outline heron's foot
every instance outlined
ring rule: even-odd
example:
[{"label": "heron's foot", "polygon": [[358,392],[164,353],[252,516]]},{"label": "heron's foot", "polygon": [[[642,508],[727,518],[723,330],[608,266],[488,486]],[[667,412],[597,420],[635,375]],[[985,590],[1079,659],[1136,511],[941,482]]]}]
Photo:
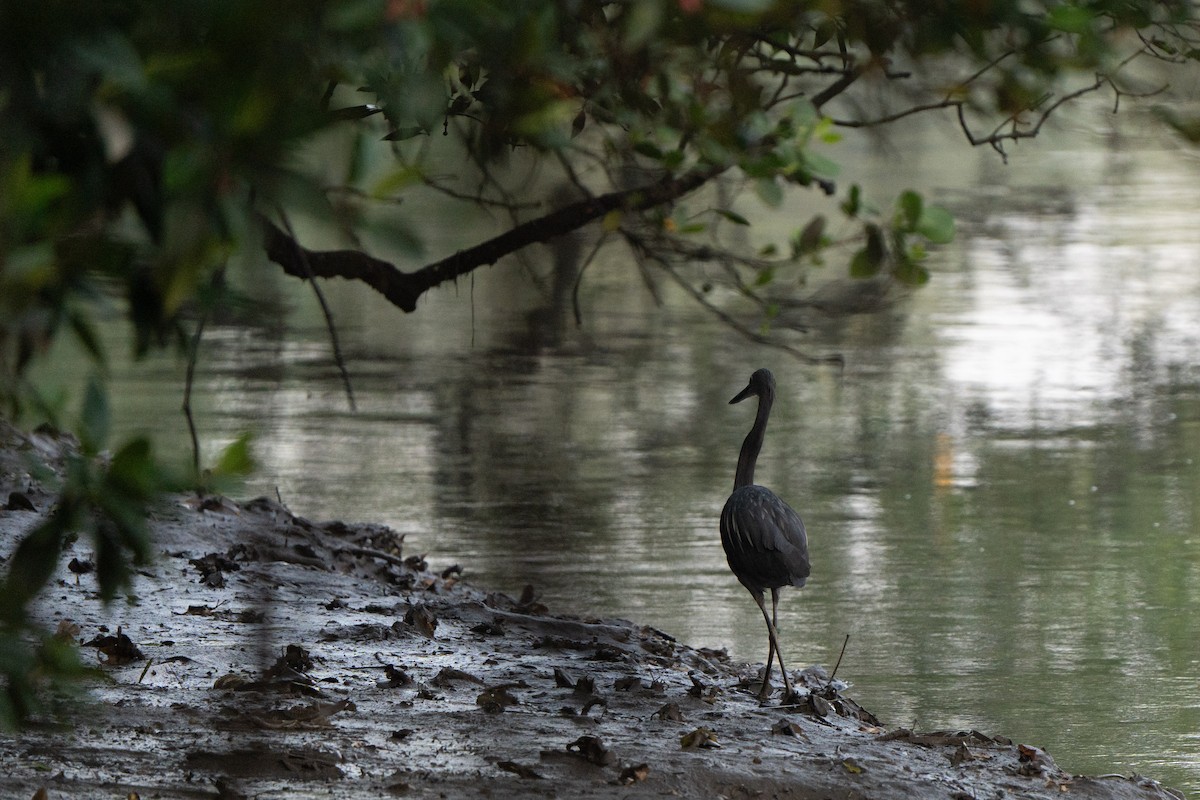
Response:
[{"label": "heron's foot", "polygon": [[788,685],[783,692],[780,703],[781,706],[793,706],[800,705],[803,701],[803,696],[793,688]]}]

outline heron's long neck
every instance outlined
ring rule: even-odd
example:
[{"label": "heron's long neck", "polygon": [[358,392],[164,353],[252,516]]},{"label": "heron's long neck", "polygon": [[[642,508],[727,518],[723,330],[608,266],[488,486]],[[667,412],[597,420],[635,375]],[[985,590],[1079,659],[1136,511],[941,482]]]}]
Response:
[{"label": "heron's long neck", "polygon": [[740,453],[735,478],[735,489],[753,484],[756,461],[763,445],[767,423],[773,402],[773,396],[768,393],[760,396],[758,408],[754,424],[744,441]]}]

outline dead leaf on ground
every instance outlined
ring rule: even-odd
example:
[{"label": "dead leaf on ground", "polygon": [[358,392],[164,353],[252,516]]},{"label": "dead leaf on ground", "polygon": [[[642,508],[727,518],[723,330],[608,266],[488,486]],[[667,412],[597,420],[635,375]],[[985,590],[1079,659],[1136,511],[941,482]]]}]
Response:
[{"label": "dead leaf on ground", "polygon": [[865,769],[852,757],[844,758],[841,763],[844,769],[851,774],[861,774]]},{"label": "dead leaf on ground", "polygon": [[258,727],[270,730],[308,730],[332,727],[331,717],[342,711],[356,711],[356,705],[346,698],[333,703],[314,702],[309,704],[280,709],[273,709],[263,713],[247,715],[247,719]]},{"label": "dead leaf on ground", "polygon": [[116,635],[97,636],[82,646],[97,647],[102,663],[107,666],[120,666],[142,660],[144,656],[119,626]]},{"label": "dead leaf on ground", "polygon": [[476,704],[489,713],[500,713],[507,707],[519,704],[519,700],[508,691],[512,684],[507,684],[486,689],[477,697]]},{"label": "dead leaf on ground", "polygon": [[1059,772],[1058,767],[1049,753],[1042,749],[1034,746],[1018,744],[1017,748],[1019,761],[1018,774],[1030,776],[1046,776]]},{"label": "dead leaf on ground", "polygon": [[543,604],[538,601],[538,594],[535,588],[532,584],[527,584],[523,589],[521,595],[516,604],[515,610],[521,613],[532,615],[543,615],[548,612],[548,608]]},{"label": "dead leaf on ground", "polygon": [[597,706],[602,706],[606,713],[608,708],[606,699],[593,695],[585,703],[580,711],[580,715],[587,716],[591,709]]},{"label": "dead leaf on ground", "polygon": [[413,627],[419,634],[433,640],[438,622],[436,616],[429,608],[422,604],[417,604],[409,608],[404,618],[404,622]]},{"label": "dead leaf on ground", "polygon": [[224,572],[240,571],[240,565],[227,555],[213,552],[197,559],[189,559],[189,563],[197,570],[200,575],[199,582],[213,588],[222,588],[225,584]]},{"label": "dead leaf on ground", "polygon": [[681,722],[685,721],[684,716],[678,704],[671,702],[664,705],[652,714],[651,717],[669,721]]},{"label": "dead leaf on ground", "polygon": [[83,560],[73,557],[68,564],[68,570],[75,575],[75,582],[77,586],[81,575],[90,574],[95,570],[95,564],[90,560]]},{"label": "dead leaf on ground", "polygon": [[589,735],[585,735],[566,745],[567,752],[576,755],[593,764],[603,766],[611,764],[615,757],[599,737]]},{"label": "dead leaf on ground", "polygon": [[480,685],[484,685],[485,681],[464,671],[451,667],[443,667],[436,676],[432,679],[431,683],[440,688],[454,688],[452,681],[459,680],[465,680]]},{"label": "dead leaf on ground", "polygon": [[708,728],[703,726],[697,728],[691,732],[680,737],[680,741],[682,749],[701,748],[718,748],[721,746],[718,741],[715,732]]},{"label": "dead leaf on ground", "polygon": [[615,691],[630,691],[634,689],[639,689],[643,686],[641,678],[634,676],[625,676],[614,681],[613,687]]},{"label": "dead leaf on ground", "polygon": [[213,688],[219,690],[237,690],[250,681],[243,676],[238,675],[234,673],[229,673],[216,679]]},{"label": "dead leaf on ground", "polygon": [[623,650],[613,645],[606,644],[599,647],[593,655],[589,656],[587,660],[591,661],[606,662],[618,662],[627,660],[627,653]]},{"label": "dead leaf on ground", "polygon": [[993,757],[990,753],[978,752],[970,749],[965,742],[960,742],[958,746],[949,757],[950,762],[952,766],[959,766],[970,761],[981,760],[989,760]]},{"label": "dead leaf on ground", "polygon": [[54,636],[56,640],[64,642],[72,642],[80,635],[81,631],[80,625],[69,619],[62,619],[58,624]]},{"label": "dead leaf on ground", "polygon": [[808,743],[809,739],[801,727],[797,724],[785,718],[783,718],[770,729],[773,734],[784,735],[796,737]]},{"label": "dead leaf on ground", "polygon": [[386,680],[377,682],[377,688],[399,688],[411,685],[414,681],[403,669],[390,664],[385,664],[384,668]]},{"label": "dead leaf on ground", "polygon": [[629,766],[622,770],[619,776],[619,782],[623,785],[630,785],[645,780],[649,773],[650,769],[647,763],[642,763],[637,765]]},{"label": "dead leaf on ground", "polygon": [[574,688],[576,684],[576,678],[568,673],[560,667],[555,667],[553,671],[556,687],[561,688]]},{"label": "dead leaf on ground", "polygon": [[524,779],[543,779],[543,776],[539,774],[536,770],[529,766],[512,761],[500,761],[495,765],[500,769],[515,774]]},{"label": "dead leaf on ground", "polygon": [[505,629],[499,620],[492,620],[494,621],[480,623],[474,626],[470,629],[472,632],[491,636],[504,636],[506,632]]},{"label": "dead leaf on ground", "polygon": [[21,492],[14,491],[9,494],[8,501],[2,510],[15,511],[23,511],[36,512],[36,508],[28,496]]},{"label": "dead leaf on ground", "polygon": [[690,696],[698,698],[710,704],[714,703],[723,693],[720,687],[714,684],[708,684],[703,681],[694,672],[689,674],[692,684],[687,691]]},{"label": "dead leaf on ground", "polygon": [[226,601],[222,600],[211,606],[201,604],[199,605],[189,605],[184,612],[171,612],[176,615],[186,615],[207,617],[211,617]]}]

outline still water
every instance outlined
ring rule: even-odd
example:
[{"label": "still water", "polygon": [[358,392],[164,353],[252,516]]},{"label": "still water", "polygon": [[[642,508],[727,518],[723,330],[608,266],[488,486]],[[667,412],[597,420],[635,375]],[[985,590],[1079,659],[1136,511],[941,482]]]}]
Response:
[{"label": "still water", "polygon": [[[527,266],[508,264],[429,296],[415,315],[402,315],[357,286],[327,284],[360,409],[350,414],[312,298],[282,277],[253,289],[293,307],[270,325],[213,325],[198,376],[198,419],[210,452],[242,429],[254,431],[260,468],[245,493],[279,495],[299,515],[387,522],[438,569],[458,562],[476,584],[515,592],[532,583],[553,611],[620,616],[651,624],[690,644],[726,648],[739,659],[762,661],[767,651],[761,616],[724,564],[716,526],[754,404],[727,405],[757,366],[774,370],[780,391],[756,478],[788,499],[808,523],[814,571],[807,588],[785,594],[780,631],[790,665],[831,664],[850,635],[841,671],[859,700],[890,725],[979,729],[1049,748],[1064,768],[1078,772],[1140,771],[1192,792],[1200,791],[1200,230],[1200,158],[1169,143],[1112,130],[1098,115],[1016,151],[1010,165],[953,139],[945,145],[835,154],[850,166],[842,179],[895,189],[930,186],[959,217],[960,237],[933,257],[931,284],[875,315],[834,318],[811,314],[775,326],[788,342],[815,355],[842,354],[846,369],[807,366],[785,353],[748,342],[663,285],[666,305],[657,309],[625,255],[615,250],[590,270],[583,297],[584,325],[546,334],[525,287]],[[124,428],[154,427],[169,446],[184,451],[177,361],[162,359],[116,374]],[[749,201],[738,209],[772,227],[777,221]]]}]

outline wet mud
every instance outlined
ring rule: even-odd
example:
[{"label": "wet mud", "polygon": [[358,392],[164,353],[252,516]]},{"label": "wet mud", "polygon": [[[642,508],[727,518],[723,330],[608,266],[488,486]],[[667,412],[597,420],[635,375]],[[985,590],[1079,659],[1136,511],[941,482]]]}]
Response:
[{"label": "wet mud", "polygon": [[[533,588],[517,599],[469,585],[452,558],[406,552],[402,537],[382,525],[306,521],[273,500],[188,496],[163,506],[151,520],[158,556],[136,579],[134,595],[104,606],[98,596],[85,540],[64,551],[59,574],[34,609],[38,622],[77,643],[83,661],[98,668],[82,695],[59,703],[59,714],[15,735],[0,735],[0,796],[7,798],[152,798],[604,797],[845,798],[1177,798],[1150,778],[1115,775],[1088,777],[1068,775],[1040,747],[974,731],[919,732],[887,727],[847,696],[846,687],[817,666],[795,673],[798,702],[783,708],[778,687],[767,706],[757,702],[757,666],[733,663],[723,651],[686,647],[664,632],[623,620],[563,615],[541,605]],[[0,498],[11,497],[0,513],[0,558],[49,511],[51,492],[28,475],[28,456],[53,464],[66,439],[0,428]]]}]

